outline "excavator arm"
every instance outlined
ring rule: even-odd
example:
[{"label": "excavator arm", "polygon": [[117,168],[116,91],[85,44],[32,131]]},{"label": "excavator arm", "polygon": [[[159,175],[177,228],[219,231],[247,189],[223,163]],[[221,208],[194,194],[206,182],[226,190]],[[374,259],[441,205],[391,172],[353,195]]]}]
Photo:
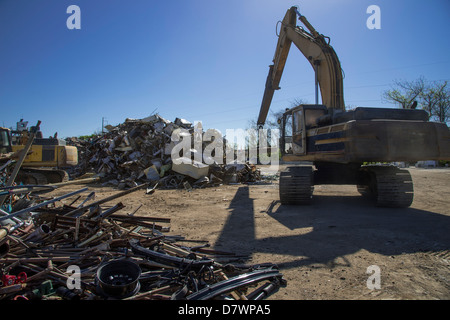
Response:
[{"label": "excavator arm", "polygon": [[[296,7],[291,7],[287,12],[281,24],[280,32],[278,38],[278,42],[273,60],[273,64],[269,66],[269,73],[266,82],[265,89],[259,115],[257,122],[258,126],[263,126],[266,120],[275,90],[280,89],[279,85],[286,62],[289,51],[292,43],[298,48],[307,59],[315,71],[316,87],[316,105],[318,98],[318,87],[320,87],[322,102],[328,109],[334,109],[345,110],[343,95],[343,79],[342,72],[339,60],[334,50],[329,44],[326,37],[318,33],[312,26],[305,17],[300,14]],[[305,25],[308,30],[296,26],[296,17]]]}]

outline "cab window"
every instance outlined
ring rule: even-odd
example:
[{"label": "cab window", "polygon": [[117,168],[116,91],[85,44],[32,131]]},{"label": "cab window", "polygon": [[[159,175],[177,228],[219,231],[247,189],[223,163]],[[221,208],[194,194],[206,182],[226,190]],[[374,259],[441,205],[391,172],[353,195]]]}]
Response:
[{"label": "cab window", "polygon": [[303,110],[302,109],[294,111],[293,116],[293,129],[294,133],[298,133],[302,131],[303,129],[303,123],[302,119],[303,115]]},{"label": "cab window", "polygon": [[317,126],[317,119],[325,115],[325,110],[321,109],[307,109],[309,110],[305,110],[305,123],[306,129],[309,129]]}]

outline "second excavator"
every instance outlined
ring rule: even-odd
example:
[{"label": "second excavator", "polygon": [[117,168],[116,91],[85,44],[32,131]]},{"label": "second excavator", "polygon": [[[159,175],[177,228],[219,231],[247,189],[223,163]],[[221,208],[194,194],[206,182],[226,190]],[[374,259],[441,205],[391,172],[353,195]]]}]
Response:
[{"label": "second excavator", "polygon": [[[397,207],[407,207],[412,204],[414,191],[413,184],[409,171],[388,164],[395,162],[414,162],[424,160],[450,160],[450,132],[446,124],[429,121],[427,112],[419,109],[404,109],[360,107],[349,111],[345,110],[343,87],[343,74],[340,62],[330,42],[329,38],[317,32],[305,17],[300,14],[297,7],[290,7],[281,23],[277,45],[272,65],[270,65],[261,107],[257,123],[260,128],[264,126],[274,93],[278,88],[292,42],[299,49],[313,68],[315,76],[316,104],[300,105],[285,111],[280,121],[282,127],[280,145],[283,161],[299,163],[280,172],[279,193],[281,204],[307,204],[311,202],[315,184],[355,184],[360,193],[372,198],[378,206]],[[306,28],[297,25],[297,18]],[[322,99],[319,105],[319,91]]]}]

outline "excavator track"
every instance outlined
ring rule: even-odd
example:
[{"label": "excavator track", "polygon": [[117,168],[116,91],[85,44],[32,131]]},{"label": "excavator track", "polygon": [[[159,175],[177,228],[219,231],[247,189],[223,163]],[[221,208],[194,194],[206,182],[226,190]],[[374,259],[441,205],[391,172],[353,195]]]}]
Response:
[{"label": "excavator track", "polygon": [[24,168],[19,171],[18,177],[16,178],[16,182],[20,182],[27,185],[44,185],[48,184],[66,182],[69,180],[69,176],[67,172],[61,169],[47,168]]},{"label": "excavator track", "polygon": [[48,181],[45,175],[41,173],[35,172],[19,172],[19,173],[16,179],[16,182],[20,182],[26,185],[44,185],[48,183]]},{"label": "excavator track", "polygon": [[312,200],[312,196],[314,188],[313,179],[313,170],[311,166],[297,166],[293,167],[289,167],[284,170],[280,172],[279,188],[279,192],[280,200],[281,204],[294,204],[292,205],[301,204],[310,204]]},{"label": "excavator track", "polygon": [[69,176],[67,172],[63,170],[59,169],[45,169],[40,172],[46,176],[48,183],[57,183],[66,182],[69,180]]},{"label": "excavator track", "polygon": [[363,195],[371,195],[375,200],[377,206],[384,207],[409,207],[412,203],[414,194],[412,178],[408,170],[398,168],[389,166],[368,166],[361,169],[369,179],[367,180],[368,184],[359,184],[357,187],[359,192]]}]

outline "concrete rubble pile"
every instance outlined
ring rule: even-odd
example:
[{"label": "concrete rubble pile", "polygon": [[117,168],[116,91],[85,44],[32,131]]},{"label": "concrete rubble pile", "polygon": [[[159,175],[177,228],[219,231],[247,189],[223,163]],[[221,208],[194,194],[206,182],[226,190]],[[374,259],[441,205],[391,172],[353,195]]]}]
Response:
[{"label": "concrete rubble pile", "polygon": [[[173,122],[167,120],[156,114],[143,119],[128,119],[123,123],[116,126],[107,126],[108,132],[90,141],[85,141],[77,139],[69,139],[69,144],[76,145],[79,150],[79,166],[71,173],[71,177],[78,177],[88,172],[93,172],[101,176],[104,183],[123,189],[135,186],[139,183],[150,182],[158,183],[161,188],[197,188],[225,183],[241,183],[256,182],[261,179],[260,172],[253,164],[225,164],[225,160],[220,164],[216,163],[209,165],[194,161],[189,164],[174,165],[171,158],[171,152],[176,143],[172,139],[172,133],[176,130],[186,130],[193,139],[195,128],[189,121],[177,118]],[[226,140],[222,145],[226,146]],[[194,154],[197,150],[191,150]]]},{"label": "concrete rubble pile", "polygon": [[269,263],[258,265],[241,265],[241,258],[234,253],[213,250],[206,241],[190,240],[178,235],[169,235],[171,222],[169,218],[137,214],[137,208],[134,212],[120,213],[126,206],[120,202],[112,202],[130,192],[142,192],[145,198],[156,191],[146,183],[127,190],[119,191],[111,196],[97,200],[94,192],[82,196],[89,188],[84,188],[56,197],[44,196],[52,187],[19,186],[0,189],[11,197],[21,194],[27,194],[28,203],[13,212],[0,211],[0,300],[214,300],[258,300],[265,299],[286,284],[276,265]]}]

